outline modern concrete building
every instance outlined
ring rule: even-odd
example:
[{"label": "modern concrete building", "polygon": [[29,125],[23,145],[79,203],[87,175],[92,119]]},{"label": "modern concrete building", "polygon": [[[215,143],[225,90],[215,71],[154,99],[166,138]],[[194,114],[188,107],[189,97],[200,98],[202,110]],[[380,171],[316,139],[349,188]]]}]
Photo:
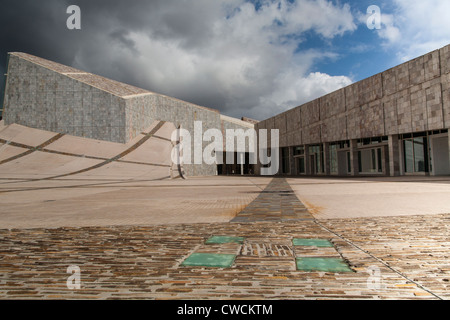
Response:
[{"label": "modern concrete building", "polygon": [[[234,128],[251,129],[255,126],[250,122],[223,116],[216,110],[199,106],[173,98],[128,85],[24,53],[10,53],[8,57],[3,116],[6,125],[14,123],[33,128],[87,138],[120,143],[127,143],[150,126],[155,121],[165,121],[173,123],[176,127],[194,131],[194,121],[201,121],[203,130],[218,129],[224,130]],[[188,176],[204,176],[217,174],[217,165],[200,164],[184,165],[184,170]],[[235,173],[241,173],[240,167],[229,170]],[[191,150],[194,152],[196,142],[193,138]],[[202,140],[202,150],[209,143]]]},{"label": "modern concrete building", "polygon": [[[281,166],[279,174],[288,175],[384,176],[415,175],[450,175],[450,136],[448,132],[450,125],[450,45],[430,53],[315,100],[276,116],[256,124],[256,129],[280,129],[280,158]],[[257,165],[256,171],[259,172],[261,166]]]},{"label": "modern concrete building", "polygon": [[[194,133],[195,121],[201,121],[203,130],[218,129],[224,137],[227,129],[269,129],[278,129],[280,133],[280,175],[361,176],[450,175],[450,46],[447,46],[271,118],[261,122],[245,118],[241,120],[222,115],[216,110],[202,107],[98,76],[24,53],[9,53],[8,60],[3,116],[6,125],[14,123],[33,128],[88,138],[126,144],[156,121],[172,122],[175,126]],[[261,164],[253,166],[249,164],[250,153],[248,141],[244,149],[228,148],[224,140],[224,152],[216,157],[234,159],[233,163],[184,165],[187,176],[203,176],[219,174],[261,174]],[[192,139],[191,158],[196,150],[205,148],[211,142]]]}]

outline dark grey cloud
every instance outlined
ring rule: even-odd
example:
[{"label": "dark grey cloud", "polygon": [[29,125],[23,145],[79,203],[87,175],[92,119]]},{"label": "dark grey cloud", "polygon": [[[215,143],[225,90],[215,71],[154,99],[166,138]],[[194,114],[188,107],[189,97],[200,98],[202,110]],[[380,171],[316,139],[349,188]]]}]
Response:
[{"label": "dark grey cloud", "polygon": [[13,51],[23,51],[50,58],[58,58],[61,60],[69,61],[73,54],[76,43],[82,41],[81,37],[69,32],[65,27],[67,16],[65,13],[68,5],[65,1],[47,0],[42,1],[24,0],[13,1],[9,0],[3,0],[1,4],[2,10],[0,13],[0,39],[1,61],[3,66],[6,61],[6,53]]},{"label": "dark grey cloud", "polygon": [[67,16],[65,13],[68,5],[66,1],[46,0],[41,1],[25,0],[2,0],[0,4],[1,9],[0,14],[0,58],[1,74],[0,85],[3,91],[4,76],[8,52],[25,52],[52,60],[59,61],[66,64],[71,64],[74,57],[74,53],[78,43],[83,42],[79,34],[71,33],[65,27]]},{"label": "dark grey cloud", "polygon": [[[148,1],[138,0],[39,0],[2,0],[0,16],[0,64],[3,69],[6,64],[7,53],[16,51],[25,52],[72,66],[77,66],[76,59],[77,53],[82,52],[84,56],[91,56],[93,69],[88,71],[152,90],[152,83],[144,82],[136,74],[134,66],[127,66],[119,61],[104,60],[111,65],[102,64],[101,55],[108,56],[110,51],[118,44],[138,57],[141,53],[136,50],[134,41],[128,37],[131,32],[142,32],[153,38],[170,40],[181,39],[184,47],[193,49],[201,43],[207,41],[210,28],[207,12],[201,12],[187,1],[155,0]],[[68,17],[66,10],[69,5],[79,5],[82,11],[82,31],[71,31],[66,28],[66,21]],[[207,94],[202,98],[194,96],[188,90],[180,96],[194,102],[212,105],[217,101]],[[0,83],[3,83],[4,69],[1,75]],[[207,7],[209,1],[203,1]],[[162,93],[170,93],[164,89]],[[97,40],[104,39],[103,43]],[[107,41],[108,36],[111,41]]]},{"label": "dark grey cloud", "polygon": [[[18,51],[25,52],[150,90],[208,107],[218,109],[225,114],[236,117],[247,116],[263,119],[294,105],[286,105],[304,102],[349,83],[349,79],[322,76],[310,77],[308,71],[320,54],[306,54],[299,60],[293,55],[299,43],[276,43],[283,35],[314,30],[328,39],[341,32],[354,30],[353,18],[346,6],[332,5],[321,8],[322,1],[315,3],[304,0],[297,0],[298,4],[280,0],[283,6],[279,6],[275,0],[256,12],[253,5],[243,0],[40,0],[2,0],[0,16],[0,65],[5,66],[7,52]],[[69,5],[78,5],[81,9],[82,30],[67,30],[66,23],[68,16],[66,10]],[[281,28],[272,22],[284,20]],[[321,12],[320,20],[314,17],[314,12]]]}]

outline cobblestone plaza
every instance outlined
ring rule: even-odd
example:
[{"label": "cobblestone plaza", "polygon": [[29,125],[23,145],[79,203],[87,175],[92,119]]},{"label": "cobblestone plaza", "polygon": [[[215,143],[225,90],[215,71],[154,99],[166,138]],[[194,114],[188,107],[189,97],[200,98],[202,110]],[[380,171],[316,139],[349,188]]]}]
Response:
[{"label": "cobblestone plaza", "polygon": [[[440,210],[424,215],[395,216],[397,207],[392,207],[388,217],[365,216],[363,211],[358,218],[343,218],[321,219],[317,208],[310,207],[315,214],[310,213],[285,179],[245,178],[235,177],[216,180],[198,178],[190,180],[188,189],[175,183],[166,184],[137,181],[128,184],[127,189],[117,181],[98,193],[94,202],[88,203],[94,209],[84,216],[63,215],[59,208],[65,208],[70,212],[76,202],[80,205],[90,197],[77,194],[78,188],[82,189],[88,186],[72,186],[73,198],[62,199],[49,203],[38,202],[48,211],[46,215],[37,216],[24,207],[18,209],[6,204],[0,219],[3,225],[9,221],[10,227],[0,231],[0,299],[259,299],[263,300],[336,299],[448,299],[450,295],[450,235],[448,214],[437,214]],[[133,207],[123,208],[119,217],[113,213],[108,221],[110,210],[102,207],[108,198],[113,197],[129,188],[135,195],[134,200],[145,199],[155,190],[164,188],[169,203],[173,192],[184,207],[162,216],[157,214],[160,203],[156,202],[144,208],[146,215],[138,215]],[[220,200],[211,201],[211,192],[199,197],[201,190],[228,195],[228,203],[238,200],[247,208],[226,218],[218,213],[230,212]],[[1,192],[2,202],[13,196],[8,191],[38,195],[43,188],[9,188],[6,180],[2,180]],[[66,283],[69,276],[67,268],[74,265],[80,268],[80,290],[69,290]],[[400,184],[417,183],[441,188],[445,195],[449,193],[450,179],[445,181],[385,182]],[[383,181],[373,182],[361,180],[352,182],[368,189],[382,187]],[[335,181],[317,181],[318,184],[332,186],[338,191],[341,185]],[[211,264],[217,256],[232,258],[224,264],[222,259]],[[443,200],[436,194],[430,196],[430,202]],[[189,221],[200,215],[204,222],[193,223]],[[291,185],[301,184],[302,180],[290,179]],[[11,219],[7,212],[18,212],[15,219]],[[123,199],[117,199],[110,206],[118,205]],[[338,261],[341,269],[329,263]],[[200,257],[196,264],[186,263]],[[252,194],[243,200],[241,194]],[[57,194],[60,188],[51,188]],[[67,180],[61,183],[67,186]]]},{"label": "cobblestone plaza", "polygon": [[[215,111],[119,83],[22,53],[10,53],[4,116],[0,124],[0,299],[256,299],[267,300],[366,299],[445,300],[450,298],[450,245],[449,80],[448,65],[450,50],[448,46],[413,61],[260,123],[226,117]],[[215,165],[176,166],[170,157],[174,144],[172,133],[180,127],[190,128],[198,118],[209,128],[279,129],[281,140],[281,168],[278,176],[243,175],[244,167],[219,168]]]}]

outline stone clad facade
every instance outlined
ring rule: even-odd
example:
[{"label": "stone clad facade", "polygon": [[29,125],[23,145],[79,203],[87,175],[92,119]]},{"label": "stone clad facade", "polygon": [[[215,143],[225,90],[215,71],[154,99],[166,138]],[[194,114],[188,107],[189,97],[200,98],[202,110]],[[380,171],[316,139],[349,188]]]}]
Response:
[{"label": "stone clad facade", "polygon": [[[256,129],[280,129],[280,145],[286,158],[289,153],[289,159],[284,159],[285,164],[279,173],[291,175],[305,174],[338,175],[378,174],[395,176],[405,174],[436,174],[435,166],[439,167],[439,173],[450,174],[448,142],[446,149],[433,150],[433,145],[443,145],[442,140],[447,137],[450,124],[450,45],[334,92],[257,124]],[[411,160],[411,149],[408,142],[404,145],[404,139],[418,139],[414,142],[413,161],[420,162],[415,164],[414,172],[408,172],[408,160],[404,161],[405,154]],[[421,137],[426,138],[425,143],[430,150],[425,150],[427,159],[417,160],[422,157],[422,153],[416,145]],[[365,154],[370,157],[366,150],[376,149],[376,161],[364,161]],[[310,154],[311,145],[319,147],[321,155],[313,159]],[[376,168],[364,170],[365,164]],[[339,153],[346,152],[348,155],[336,154],[336,145]],[[298,163],[296,158],[304,159]],[[311,165],[315,161],[317,165]],[[334,156],[329,153],[334,152]]]}]

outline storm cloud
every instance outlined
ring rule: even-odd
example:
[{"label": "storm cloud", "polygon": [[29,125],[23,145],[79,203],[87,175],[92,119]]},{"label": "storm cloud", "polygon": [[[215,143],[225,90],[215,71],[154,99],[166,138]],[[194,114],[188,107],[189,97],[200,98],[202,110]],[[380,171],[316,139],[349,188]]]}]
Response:
[{"label": "storm cloud", "polygon": [[[7,52],[22,51],[143,88],[218,110],[227,115],[236,117],[247,116],[261,120],[351,83],[351,79],[346,76],[332,76],[319,72],[312,72],[312,67],[317,61],[333,58],[333,53],[302,47],[303,36],[311,33],[322,39],[332,39],[357,30],[355,20],[348,5],[324,0],[278,0],[255,1],[235,0],[153,0],[149,1],[137,0],[126,1],[112,0],[39,0],[2,1],[2,11],[0,15],[0,65],[5,66]],[[81,9],[81,30],[67,30],[66,23],[68,16],[66,10],[69,5],[78,5]]]}]

